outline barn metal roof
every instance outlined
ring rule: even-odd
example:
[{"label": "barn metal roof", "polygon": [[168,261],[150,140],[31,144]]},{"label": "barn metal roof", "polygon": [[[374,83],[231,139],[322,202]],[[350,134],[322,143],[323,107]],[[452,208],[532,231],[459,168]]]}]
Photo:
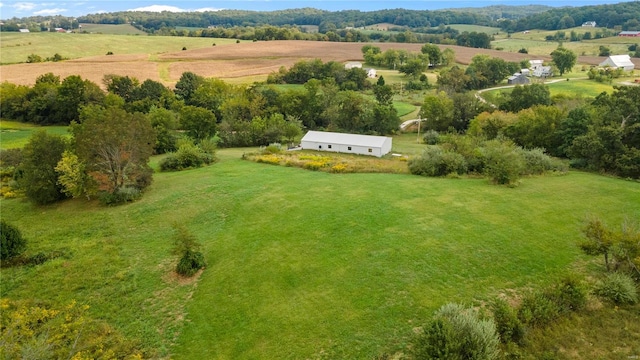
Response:
[{"label": "barn metal roof", "polygon": [[388,138],[383,136],[376,136],[342,133],[328,132],[314,131],[308,131],[302,139],[301,141],[320,142],[325,143],[360,146],[371,147],[382,147],[384,143]]},{"label": "barn metal roof", "polygon": [[[610,59],[613,64],[618,67],[634,66],[633,62],[631,60],[629,55],[613,55],[608,58],[609,59]],[[602,66],[606,65],[607,61],[606,59],[605,61],[600,64]]]}]

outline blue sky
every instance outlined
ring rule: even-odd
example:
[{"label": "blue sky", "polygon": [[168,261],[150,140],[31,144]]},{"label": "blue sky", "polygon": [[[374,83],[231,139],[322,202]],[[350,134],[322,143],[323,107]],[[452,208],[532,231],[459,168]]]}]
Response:
[{"label": "blue sky", "polygon": [[394,8],[402,8],[418,10],[433,10],[445,8],[468,7],[478,7],[501,4],[508,5],[519,5],[536,4],[552,6],[577,6],[618,3],[625,1],[615,0],[447,0],[380,1],[372,0],[330,0],[326,1],[310,0],[291,1],[287,0],[242,0],[208,1],[199,0],[183,1],[175,0],[171,1],[163,0],[129,1],[118,0],[112,1],[96,1],[92,0],[68,1],[12,1],[0,0],[0,19],[8,19],[14,17],[23,17],[40,15],[44,16],[49,15],[78,16],[94,13],[134,10],[169,11],[207,11],[225,9],[235,9],[265,11],[309,7],[333,11],[340,10],[356,10],[367,11]]}]

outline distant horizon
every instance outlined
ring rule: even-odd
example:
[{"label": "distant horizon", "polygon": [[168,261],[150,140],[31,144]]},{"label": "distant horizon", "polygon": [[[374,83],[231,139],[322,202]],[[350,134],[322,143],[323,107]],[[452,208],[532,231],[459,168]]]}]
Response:
[{"label": "distant horizon", "polygon": [[554,7],[574,7],[622,3],[631,1],[609,0],[472,0],[420,0],[408,1],[402,0],[393,2],[385,1],[373,1],[359,0],[345,1],[331,0],[327,1],[313,0],[300,0],[296,1],[284,0],[238,0],[216,1],[191,0],[187,1],[165,0],[123,1],[103,1],[86,0],[77,2],[61,1],[49,1],[45,3],[36,3],[24,1],[0,1],[0,19],[5,20],[35,16],[49,16],[60,15],[68,17],[78,17],[91,14],[127,11],[157,11],[186,12],[232,10],[270,11],[305,8],[312,8],[330,11],[352,10],[371,11],[390,9],[425,10],[436,10],[462,8],[479,8],[498,5],[515,6],[538,5]]}]

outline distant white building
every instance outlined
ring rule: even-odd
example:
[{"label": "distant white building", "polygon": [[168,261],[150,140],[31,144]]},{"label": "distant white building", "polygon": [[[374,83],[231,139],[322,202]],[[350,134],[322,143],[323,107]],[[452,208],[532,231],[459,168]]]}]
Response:
[{"label": "distant white building", "polygon": [[587,21],[582,24],[582,27],[595,27],[597,26],[596,21]]},{"label": "distant white building", "polygon": [[392,145],[392,138],[389,137],[330,132],[310,131],[301,139],[301,148],[309,150],[326,151],[333,152],[348,153],[381,157],[390,152]]},{"label": "distant white building", "polygon": [[543,66],[543,60],[529,60],[530,65],[530,69],[534,70],[538,68]]},{"label": "distant white building", "polygon": [[551,66],[540,66],[536,68],[533,71],[532,75],[536,77],[542,77],[547,78],[545,77],[550,77],[554,74],[553,73]]},{"label": "distant white building", "polygon": [[345,69],[360,68],[362,68],[362,63],[358,62],[347,62],[345,65]]},{"label": "distant white building", "polygon": [[635,64],[631,60],[630,55],[611,55],[607,59],[598,65],[604,67],[621,68],[625,71],[631,71],[635,69]]},{"label": "distant white building", "polygon": [[29,29],[19,29],[19,32],[22,33],[28,33],[30,32]]},{"label": "distant white building", "polygon": [[370,68],[366,68],[364,69],[367,73],[367,77],[371,78],[375,78],[377,75],[376,69]]}]

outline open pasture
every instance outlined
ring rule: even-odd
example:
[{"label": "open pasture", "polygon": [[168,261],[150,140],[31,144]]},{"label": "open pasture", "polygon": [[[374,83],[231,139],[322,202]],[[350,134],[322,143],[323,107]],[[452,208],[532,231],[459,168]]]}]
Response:
[{"label": "open pasture", "polygon": [[[156,173],[154,182],[139,202],[117,207],[100,207],[95,201],[71,200],[40,208],[23,199],[1,200],[3,218],[21,228],[29,243],[29,253],[64,249],[68,255],[34,267],[2,268],[1,296],[13,299],[32,298],[64,305],[72,299],[90,306],[88,316],[106,321],[129,339],[137,341],[147,356],[192,359],[372,358],[381,353],[400,350],[412,334],[412,329],[423,324],[437,307],[450,300],[475,305],[504,290],[548,283],[586,260],[575,245],[585,215],[596,213],[612,225],[640,215],[640,190],[638,183],[578,172],[562,176],[525,178],[519,187],[511,188],[489,185],[485,179],[451,179],[385,174],[330,174],[240,160],[243,149],[220,150],[220,162],[210,167],[175,173]],[[171,273],[177,259],[171,254],[173,221],[184,225],[201,241],[208,266],[196,282],[182,282]],[[411,150],[414,135],[408,134],[396,143],[404,150]]]},{"label": "open pasture", "polygon": [[[28,56],[32,54],[40,55],[43,59],[58,53],[66,58],[74,59],[104,55],[110,51],[117,55],[141,54],[145,55],[179,51],[184,47],[188,49],[193,49],[212,46],[214,42],[220,45],[227,43],[235,43],[235,39],[222,39],[204,38],[134,35],[93,34],[71,33],[12,33],[2,32],[0,36],[1,52],[0,63],[4,65],[26,62]],[[46,63],[41,65],[51,65]]]},{"label": "open pasture", "polygon": [[479,25],[457,24],[448,25],[448,26],[461,32],[470,32],[485,33],[491,36],[497,36],[505,34],[500,28],[495,27],[483,26]]},{"label": "open pasture", "polygon": [[145,32],[136,28],[130,24],[104,24],[82,23],[81,28],[76,31],[80,32],[84,32],[98,34],[126,35],[137,35],[148,36]]},{"label": "open pasture", "polygon": [[1,120],[0,123],[0,149],[21,148],[26,144],[35,131],[44,129],[49,133],[59,135],[68,135],[68,126],[52,126],[42,127],[25,123]]}]

